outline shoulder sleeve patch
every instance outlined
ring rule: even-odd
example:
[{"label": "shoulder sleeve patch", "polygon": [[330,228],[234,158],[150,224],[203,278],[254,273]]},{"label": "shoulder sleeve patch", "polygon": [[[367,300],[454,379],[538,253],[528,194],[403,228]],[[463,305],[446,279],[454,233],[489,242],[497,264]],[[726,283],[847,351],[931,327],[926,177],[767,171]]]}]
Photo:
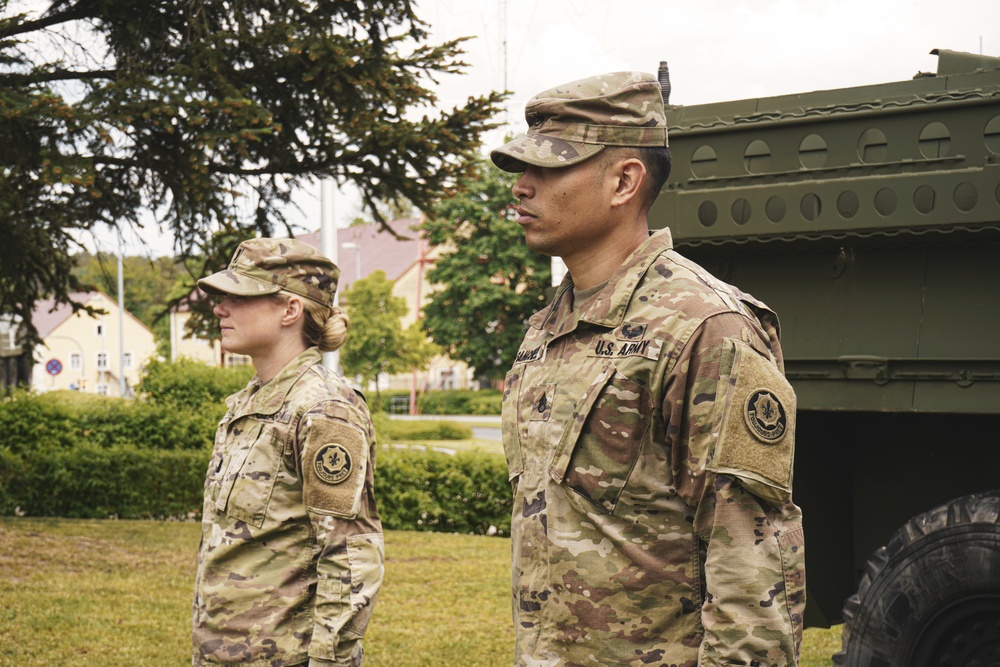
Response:
[{"label": "shoulder sleeve patch", "polygon": [[717,398],[721,412],[719,436],[709,469],[735,477],[749,492],[776,506],[782,505],[790,498],[793,472],[796,399],[791,386],[773,362],[742,341],[726,339],[724,356],[732,356],[730,373],[721,375]]},{"label": "shoulder sleeve patch", "polygon": [[327,418],[323,416],[311,415],[308,427],[307,439],[302,453],[303,491],[304,504],[311,510],[344,518],[353,518],[358,512],[368,467],[368,441],[361,429],[347,422]]}]

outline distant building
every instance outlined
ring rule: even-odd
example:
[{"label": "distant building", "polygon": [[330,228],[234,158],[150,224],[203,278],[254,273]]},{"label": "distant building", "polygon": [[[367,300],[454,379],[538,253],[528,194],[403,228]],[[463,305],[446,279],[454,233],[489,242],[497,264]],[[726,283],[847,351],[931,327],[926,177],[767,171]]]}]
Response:
[{"label": "distant building", "polygon": [[[382,270],[388,279],[394,282],[393,294],[406,300],[409,312],[400,321],[404,328],[414,323],[421,315],[422,308],[430,301],[429,296],[434,287],[426,278],[427,268],[434,263],[442,250],[438,247],[428,247],[418,228],[423,221],[422,217],[394,220],[388,226],[397,234],[398,238],[375,223],[353,226],[338,230],[338,256],[337,263],[341,270],[339,291],[349,288],[356,279],[365,277],[378,270]],[[466,363],[439,356],[431,361],[428,369],[378,378],[379,390],[410,390],[417,393],[429,390],[473,388],[475,382],[471,371]],[[300,239],[320,249],[320,232],[300,235]]]},{"label": "distant building", "polygon": [[[71,306],[48,299],[37,302],[31,319],[43,343],[35,348],[34,363],[31,373],[31,386],[38,391],[67,389],[114,396],[120,396],[121,378],[124,374],[127,395],[140,378],[141,367],[157,353],[152,331],[127,311],[119,318],[118,302],[100,292],[70,294],[70,300],[104,311],[103,315],[91,316],[82,311],[74,313]],[[122,336],[119,327],[120,321],[123,325]]]},{"label": "distant building", "polygon": [[18,385],[29,384],[31,369],[31,359],[29,351],[23,343],[23,327],[20,318],[16,316],[7,315],[0,318],[0,390],[4,391]]}]

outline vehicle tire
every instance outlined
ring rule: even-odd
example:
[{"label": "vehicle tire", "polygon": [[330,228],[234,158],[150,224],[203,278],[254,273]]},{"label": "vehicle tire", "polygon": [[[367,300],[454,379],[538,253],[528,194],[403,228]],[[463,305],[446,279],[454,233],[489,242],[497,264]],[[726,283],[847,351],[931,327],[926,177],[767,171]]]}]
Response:
[{"label": "vehicle tire", "polygon": [[867,563],[856,594],[847,599],[843,611],[844,623],[841,652],[833,656],[833,664],[846,667],[1000,667],[1000,490],[963,496],[911,519]]}]

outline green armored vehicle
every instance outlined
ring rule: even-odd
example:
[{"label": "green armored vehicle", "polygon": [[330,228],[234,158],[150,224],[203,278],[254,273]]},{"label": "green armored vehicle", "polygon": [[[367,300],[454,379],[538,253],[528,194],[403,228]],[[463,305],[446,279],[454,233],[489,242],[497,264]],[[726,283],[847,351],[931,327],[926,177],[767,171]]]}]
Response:
[{"label": "green armored vehicle", "polygon": [[[866,667],[1000,665],[1000,228],[1000,58],[937,50],[938,70],[897,83],[692,106],[667,105],[674,170],[650,216],[652,227],[671,226],[679,251],[770,305],[780,316],[786,372],[798,394],[795,498],[804,511],[807,532],[808,626],[844,625],[844,644],[834,664]],[[670,87],[663,64],[660,75],[666,99]]]}]

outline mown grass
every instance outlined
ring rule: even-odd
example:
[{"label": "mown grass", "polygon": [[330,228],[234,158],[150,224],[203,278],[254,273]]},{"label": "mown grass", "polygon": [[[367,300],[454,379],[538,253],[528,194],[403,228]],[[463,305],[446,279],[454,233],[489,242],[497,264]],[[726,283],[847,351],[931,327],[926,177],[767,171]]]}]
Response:
[{"label": "mown grass", "polygon": [[[0,667],[71,667],[97,665],[104,667],[172,667],[190,664],[190,605],[199,529],[195,523],[0,518]],[[512,630],[509,618],[509,539],[393,531],[386,534],[387,578],[366,641],[366,667],[504,667],[512,663]],[[839,647],[839,626],[829,630],[807,629],[801,667],[829,667],[831,654]]]}]

